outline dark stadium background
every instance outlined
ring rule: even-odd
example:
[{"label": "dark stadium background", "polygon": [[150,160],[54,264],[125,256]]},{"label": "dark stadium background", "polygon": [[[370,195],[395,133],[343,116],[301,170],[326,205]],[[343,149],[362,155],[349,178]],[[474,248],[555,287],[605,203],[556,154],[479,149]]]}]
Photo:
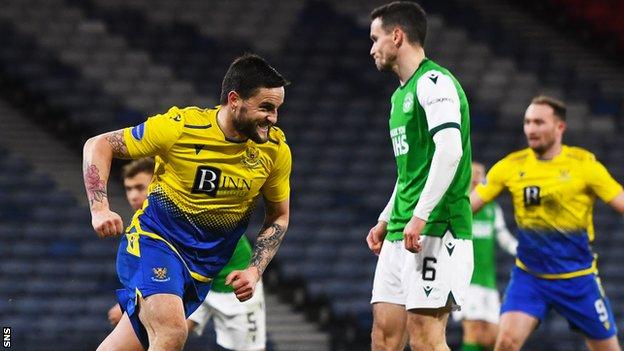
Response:
[{"label": "dark stadium background", "polygon": [[[367,350],[372,319],[369,302],[375,258],[366,248],[364,237],[391,193],[395,173],[387,126],[389,98],[397,83],[394,76],[377,73],[369,56],[368,13],[379,1],[337,0],[252,1],[102,0],[4,0],[0,6],[0,327],[11,327],[11,350],[93,350],[110,330],[105,315],[117,286],[114,263],[116,240],[99,240],[92,231],[81,178],[81,147],[86,138],[100,132],[130,126],[173,105],[210,107],[217,103],[221,78],[233,58],[248,51],[263,55],[291,81],[279,119],[293,151],[292,216],[289,234],[265,278],[268,312],[269,350]],[[546,0],[542,1],[467,0],[421,1],[430,16],[426,53],[456,74],[466,91],[471,105],[473,156],[490,166],[506,153],[525,146],[520,121],[530,97],[543,92],[564,99],[569,105],[567,143],[590,148],[620,182],[624,182],[624,99],[624,26],[619,17],[624,11],[623,1]],[[595,210],[597,240],[593,248],[600,254],[599,268],[619,326],[624,325],[624,271],[621,267],[624,244],[623,219],[601,203]],[[581,336],[569,332],[566,321],[553,314],[530,339],[526,350],[585,350]],[[127,219],[130,213],[116,172],[109,186],[114,207]],[[191,337],[186,350],[214,350],[214,336],[209,333],[201,339]],[[500,291],[505,286],[513,259],[501,253],[498,261]],[[448,327],[448,343],[455,349],[461,341],[461,328],[452,321]],[[509,227],[515,227],[509,201],[502,199]],[[252,225],[249,232],[252,239],[258,226]]]}]

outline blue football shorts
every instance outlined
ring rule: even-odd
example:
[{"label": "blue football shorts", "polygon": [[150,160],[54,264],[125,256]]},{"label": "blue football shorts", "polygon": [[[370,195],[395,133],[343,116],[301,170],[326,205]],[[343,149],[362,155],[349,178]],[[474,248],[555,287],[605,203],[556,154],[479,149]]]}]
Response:
[{"label": "blue football shorts", "polygon": [[570,328],[582,332],[587,338],[597,340],[607,339],[617,334],[617,330],[613,313],[608,299],[604,294],[598,275],[593,274],[567,279],[543,279],[530,274],[518,267],[513,267],[511,280],[506,290],[504,299],[501,309],[501,314],[506,312],[517,311],[523,312],[535,317],[541,322],[544,320],[549,310],[553,308],[568,321]]},{"label": "blue football shorts", "polygon": [[137,305],[138,297],[146,298],[152,295],[161,293],[177,295],[182,298],[187,319],[202,304],[210,288],[211,282],[201,282],[192,278],[188,269],[178,254],[171,249],[166,242],[135,233],[124,234],[121,240],[117,257],[117,273],[123,288],[117,290],[116,294],[122,310],[127,313],[137,336],[144,347],[148,350],[149,344],[147,331],[139,319]]}]

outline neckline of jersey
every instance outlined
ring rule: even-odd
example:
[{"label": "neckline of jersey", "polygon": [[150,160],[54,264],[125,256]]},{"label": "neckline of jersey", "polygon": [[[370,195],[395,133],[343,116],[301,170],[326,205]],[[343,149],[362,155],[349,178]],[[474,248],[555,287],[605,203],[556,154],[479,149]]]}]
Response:
[{"label": "neckline of jersey", "polygon": [[560,145],[562,146],[560,153],[554,156],[553,158],[549,159],[539,159],[534,151],[531,148],[531,154],[536,161],[544,163],[551,162],[553,162],[557,160],[565,154],[563,153],[566,153],[568,149],[568,146],[564,144]]},{"label": "neckline of jersey", "polygon": [[429,61],[429,60],[426,56],[419,64],[419,65],[412,75],[404,84],[399,86],[400,91],[401,90],[405,88],[408,84],[416,75],[423,66],[425,62]]}]

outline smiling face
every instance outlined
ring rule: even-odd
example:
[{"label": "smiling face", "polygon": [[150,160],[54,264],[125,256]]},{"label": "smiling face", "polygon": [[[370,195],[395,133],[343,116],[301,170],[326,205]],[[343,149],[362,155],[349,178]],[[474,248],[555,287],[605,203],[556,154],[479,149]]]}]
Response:
[{"label": "smiling face", "polygon": [[553,108],[545,104],[539,104],[533,103],[526,109],[524,120],[524,132],[527,139],[528,146],[539,155],[542,155],[555,146],[561,143],[562,136],[565,129],[565,123],[554,114]]},{"label": "smiling face", "polygon": [[400,31],[398,27],[391,31],[386,31],[383,27],[382,19],[378,17],[371,22],[370,31],[370,37],[373,43],[369,54],[373,57],[376,66],[379,71],[386,71],[391,70],[397,58],[398,52],[398,48],[395,42]]},{"label": "smiling face", "polygon": [[285,94],[283,86],[275,88],[259,88],[256,94],[247,99],[242,99],[235,93],[237,96],[232,96],[232,104],[234,112],[232,121],[236,131],[257,143],[264,143],[268,141],[269,131],[271,127],[277,123],[278,109],[283,103]]}]

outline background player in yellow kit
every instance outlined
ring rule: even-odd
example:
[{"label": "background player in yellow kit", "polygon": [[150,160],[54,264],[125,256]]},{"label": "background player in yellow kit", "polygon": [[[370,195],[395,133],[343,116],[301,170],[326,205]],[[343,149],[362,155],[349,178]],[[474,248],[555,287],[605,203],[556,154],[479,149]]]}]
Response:
[{"label": "background player in yellow kit", "polygon": [[594,236],[592,215],[595,198],[600,198],[620,213],[624,213],[624,193],[621,185],[614,180],[603,165],[586,149],[562,145],[562,137],[565,130],[566,108],[562,102],[549,97],[539,96],[532,100],[524,115],[524,130],[529,147],[509,155],[494,165],[488,173],[486,183],[480,185],[470,194],[474,212],[496,197],[504,189],[508,189],[511,194],[515,211],[515,218],[519,228],[517,258],[501,310],[502,316],[495,350],[518,350],[552,307],[566,318],[572,328],[581,330],[591,350],[620,350],[616,336],[616,327],[612,311],[600,283],[595,258],[589,246]]},{"label": "background player in yellow kit", "polygon": [[94,230],[102,237],[113,236],[122,232],[121,218],[109,208],[106,187],[112,158],[134,158],[156,156],[154,179],[150,186],[148,198],[141,210],[137,211],[120,244],[117,261],[118,276],[124,287],[116,292],[124,314],[119,324],[100,346],[101,350],[139,350],[143,347],[152,350],[182,350],[187,336],[186,318],[201,304],[210,288],[211,281],[228,261],[246,227],[258,196],[264,196],[266,210],[265,223],[258,236],[249,268],[231,272],[226,280],[241,301],[249,299],[253,294],[256,284],[281,243],[289,221],[289,206],[291,155],[283,133],[274,126],[277,121],[277,111],[284,101],[284,87],[288,82],[263,59],[254,55],[246,55],[234,60],[222,82],[221,106],[211,109],[173,107],[167,113],[154,116],[137,126],[103,134],[88,140],[84,148],[83,170]]}]

